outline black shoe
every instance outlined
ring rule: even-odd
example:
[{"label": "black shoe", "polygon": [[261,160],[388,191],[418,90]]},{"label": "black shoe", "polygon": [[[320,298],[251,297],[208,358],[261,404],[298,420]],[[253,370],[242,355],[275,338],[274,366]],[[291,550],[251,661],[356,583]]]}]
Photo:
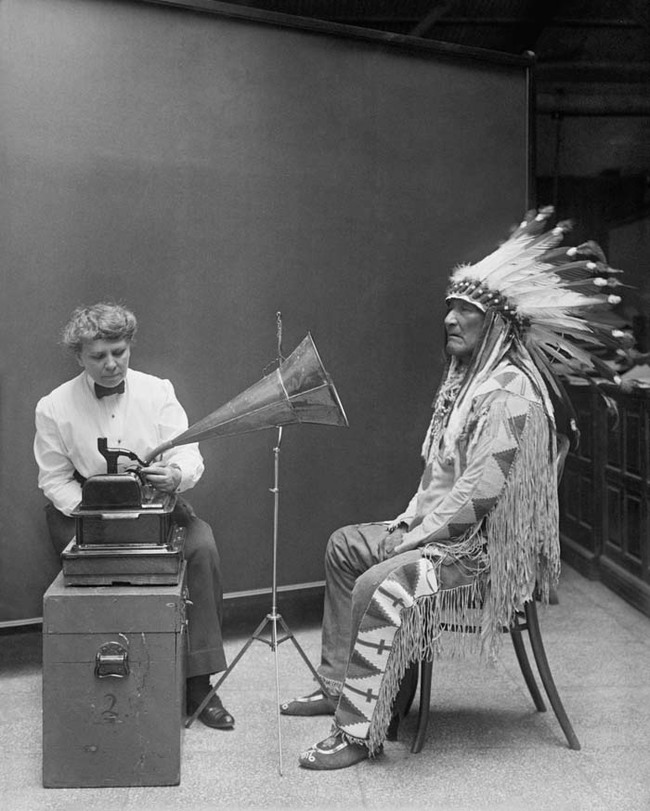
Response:
[{"label": "black shoe", "polygon": [[[224,708],[219,696],[215,693],[197,717],[207,726],[215,729],[226,730],[230,730],[234,728],[235,722],[233,716]],[[202,702],[188,697],[187,702],[187,709],[188,715],[192,716]]]}]

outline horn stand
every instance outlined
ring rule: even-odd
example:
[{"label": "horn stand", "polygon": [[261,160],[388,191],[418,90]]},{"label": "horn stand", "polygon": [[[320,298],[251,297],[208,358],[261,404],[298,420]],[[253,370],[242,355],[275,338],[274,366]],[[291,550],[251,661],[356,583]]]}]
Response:
[{"label": "horn stand", "polygon": [[[274,460],[274,475],[273,486],[270,490],[274,500],[272,545],[272,575],[271,608],[228,667],[214,685],[190,718],[185,723],[186,728],[190,727],[251,646],[254,641],[262,642],[270,647],[274,655],[276,690],[276,705],[279,753],[278,771],[280,776],[283,776],[279,673],[278,664],[278,646],[286,641],[291,641],[323,691],[326,691],[325,685],[285,621],[277,609],[277,563],[279,512],[279,469],[280,449],[283,428],[279,425],[276,444],[273,450]],[[281,314],[277,312],[278,346],[278,357],[282,358],[280,345],[282,332],[281,321]],[[268,628],[270,632],[270,639],[262,635]],[[283,632],[284,636],[279,636],[279,628]]]}]

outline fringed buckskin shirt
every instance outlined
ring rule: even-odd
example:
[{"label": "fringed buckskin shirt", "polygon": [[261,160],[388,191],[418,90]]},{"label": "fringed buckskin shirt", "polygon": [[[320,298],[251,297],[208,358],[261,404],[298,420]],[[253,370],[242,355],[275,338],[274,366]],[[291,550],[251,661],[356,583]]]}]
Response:
[{"label": "fringed buckskin shirt", "polygon": [[[533,555],[539,551],[546,553],[558,542],[557,480],[554,431],[539,394],[528,375],[505,359],[474,392],[466,425],[451,449],[444,441],[430,448],[418,489],[406,509],[393,523],[404,523],[409,527],[402,540],[402,548],[407,549],[434,544],[460,552],[456,547],[460,539],[469,539],[479,531],[484,545],[489,524],[501,523],[507,518],[508,527],[501,527],[511,538],[516,547],[511,550],[514,556],[527,547]],[[488,518],[505,497],[509,506],[496,511],[501,515]]]}]

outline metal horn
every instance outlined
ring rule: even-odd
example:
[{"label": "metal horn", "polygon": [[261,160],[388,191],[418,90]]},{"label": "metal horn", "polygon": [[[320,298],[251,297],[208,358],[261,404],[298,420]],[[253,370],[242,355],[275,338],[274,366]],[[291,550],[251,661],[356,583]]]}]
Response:
[{"label": "metal horn", "polygon": [[288,358],[283,361],[278,368],[176,437],[155,448],[147,457],[147,464],[164,451],[173,447],[215,437],[240,434],[297,423],[307,423],[348,427],[348,420],[333,382],[323,365],[311,335],[309,332]]}]

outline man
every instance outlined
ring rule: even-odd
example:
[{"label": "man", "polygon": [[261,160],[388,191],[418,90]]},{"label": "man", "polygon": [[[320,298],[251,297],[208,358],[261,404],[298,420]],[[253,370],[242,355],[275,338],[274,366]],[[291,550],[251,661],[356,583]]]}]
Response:
[{"label": "man", "polygon": [[579,343],[583,337],[593,349],[617,338],[606,318],[597,315],[619,300],[603,289],[614,282],[600,250],[590,242],[577,249],[556,249],[568,224],[543,233],[552,208],[530,213],[504,245],[473,267],[459,267],[453,274],[447,297],[449,309],[445,318],[447,365],[422,450],[425,467],[419,487],[405,511],[392,521],[343,527],[330,537],[325,558],[326,583],[320,676],[324,690],[283,704],[280,711],[288,715],[335,714],[332,734],[300,755],[300,765],[313,770],[336,769],[353,765],[381,751],[401,681],[410,664],[442,652],[442,623],[466,628],[478,609],[481,634],[454,634],[455,646],[491,655],[497,650],[502,628],[511,624],[514,614],[537,592],[546,600],[559,575],[556,423],[550,396],[562,396],[547,356],[577,374],[593,372],[598,364]]},{"label": "man", "polygon": [[[71,514],[81,501],[81,483],[90,476],[106,472],[106,461],[97,449],[97,438],[106,436],[109,446],[126,448],[143,458],[162,442],[176,436],[188,427],[187,415],[177,400],[171,382],[128,368],[137,324],[134,314],[124,307],[109,302],[76,309],[63,332],[63,342],[74,354],[83,371],[42,398],[37,405],[34,451],[39,470],[38,483],[48,500],[46,515],[50,538],[59,555],[74,536],[75,522]],[[210,526],[196,516],[190,505],[179,496],[173,519],[186,526],[185,555],[187,570],[188,592],[187,711],[192,714],[211,690],[210,675],[226,668],[221,629],[222,615],[222,588],[219,554]],[[141,471],[146,482],[162,493],[181,493],[193,487],[199,480],[205,468],[197,443],[171,449]],[[235,721],[215,693],[199,716],[206,725],[216,729],[232,729]]]}]

